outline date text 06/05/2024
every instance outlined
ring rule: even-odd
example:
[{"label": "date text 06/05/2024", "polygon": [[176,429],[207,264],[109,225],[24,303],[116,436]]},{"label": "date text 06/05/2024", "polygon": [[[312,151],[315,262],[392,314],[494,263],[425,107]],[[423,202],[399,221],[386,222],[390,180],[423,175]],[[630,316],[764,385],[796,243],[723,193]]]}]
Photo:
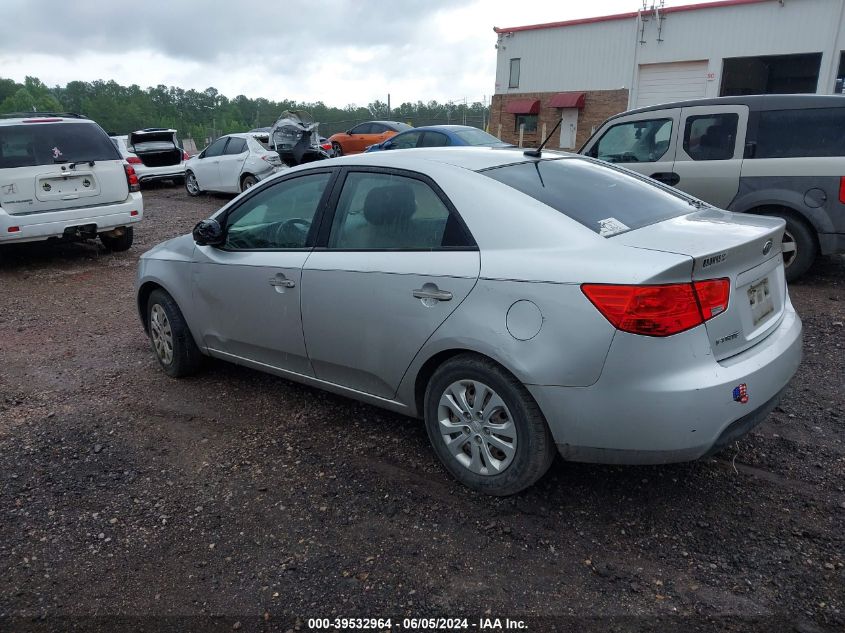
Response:
[{"label": "date text 06/05/2024", "polygon": [[309,618],[307,622],[308,629],[312,631],[349,630],[369,630],[386,631],[401,630],[416,631],[439,630],[466,630],[470,629],[490,631],[521,630],[527,630],[529,626],[522,620],[505,618],[484,617],[472,622],[467,618],[424,618],[405,618],[395,621],[396,626],[394,630],[394,619],[390,618]]}]

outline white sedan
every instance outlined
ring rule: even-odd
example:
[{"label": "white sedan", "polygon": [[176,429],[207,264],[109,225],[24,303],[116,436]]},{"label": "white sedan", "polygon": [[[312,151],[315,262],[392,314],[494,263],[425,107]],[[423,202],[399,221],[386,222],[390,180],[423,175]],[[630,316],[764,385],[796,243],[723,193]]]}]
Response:
[{"label": "white sedan", "polygon": [[237,193],[244,191],[264,179],[282,169],[283,165],[277,153],[264,147],[251,133],[237,133],[223,136],[217,139],[196,156],[187,161],[185,165],[185,183],[188,194],[195,197],[206,191]]}]

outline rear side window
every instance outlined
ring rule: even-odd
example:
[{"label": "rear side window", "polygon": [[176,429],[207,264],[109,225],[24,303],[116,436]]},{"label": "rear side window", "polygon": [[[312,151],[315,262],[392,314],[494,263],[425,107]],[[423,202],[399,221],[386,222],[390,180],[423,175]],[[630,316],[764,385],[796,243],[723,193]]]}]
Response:
[{"label": "rear side window", "polygon": [[91,160],[98,161],[119,160],[121,157],[115,145],[100,127],[92,123],[31,123],[16,125],[0,126],[0,168],[9,168]]},{"label": "rear side window", "polygon": [[225,155],[237,155],[243,153],[247,149],[246,145],[246,140],[242,138],[232,137],[229,142],[225,150]]},{"label": "rear side window", "polygon": [[738,121],[738,115],[734,113],[721,113],[687,117],[685,127],[683,145],[685,151],[694,161],[711,160],[727,160],[733,158],[736,140]]},{"label": "rear side window", "polygon": [[684,198],[616,168],[593,163],[582,159],[557,159],[526,162],[485,170],[480,173],[512,187],[553,208],[601,235],[607,237],[690,213],[692,209]]},{"label": "rear side window", "polygon": [[760,111],[754,158],[826,157],[831,156],[845,156],[845,107],[825,108]]}]

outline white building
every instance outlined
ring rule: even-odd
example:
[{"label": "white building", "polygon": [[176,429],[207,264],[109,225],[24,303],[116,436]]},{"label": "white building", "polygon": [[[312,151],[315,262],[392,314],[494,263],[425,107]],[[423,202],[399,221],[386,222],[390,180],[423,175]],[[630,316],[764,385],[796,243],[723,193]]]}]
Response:
[{"label": "white building", "polygon": [[726,0],[705,4],[658,8],[649,0],[649,8],[636,12],[546,24],[497,28],[497,64],[495,93],[491,113],[491,131],[514,143],[522,126],[525,144],[535,144],[545,127],[549,130],[563,117],[559,139],[549,144],[571,149],[579,147],[602,120],[622,110],[659,103],[705,97],[770,93],[842,93],[845,76],[845,0]]}]

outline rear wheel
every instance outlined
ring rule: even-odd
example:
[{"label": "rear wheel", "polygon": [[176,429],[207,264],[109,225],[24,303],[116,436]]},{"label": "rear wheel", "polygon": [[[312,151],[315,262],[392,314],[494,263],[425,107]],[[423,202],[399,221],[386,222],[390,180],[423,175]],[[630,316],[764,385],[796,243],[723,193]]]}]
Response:
[{"label": "rear wheel", "polygon": [[257,179],[253,175],[247,174],[242,178],[241,183],[241,192],[245,191],[253,186],[257,183]]},{"label": "rear wheel", "polygon": [[199,186],[198,182],[194,173],[190,171],[186,173],[185,180],[185,185],[187,193],[191,196],[198,196],[203,193]]},{"label": "rear wheel", "polygon": [[333,141],[332,145],[333,153],[335,157],[338,157],[343,156],[343,150],[342,146],[338,143]]},{"label": "rear wheel", "polygon": [[818,249],[816,239],[811,228],[804,222],[787,213],[769,212],[768,215],[782,218],[786,221],[786,225],[782,247],[786,278],[789,283],[795,281],[807,272],[817,257]]},{"label": "rear wheel", "polygon": [[130,227],[123,227],[123,231],[118,235],[110,235],[102,234],[99,236],[102,243],[108,250],[118,252],[128,250],[132,245],[134,237],[133,227],[129,226]]},{"label": "rear wheel", "polygon": [[474,355],[464,354],[452,358],[436,370],[427,387],[424,404],[425,423],[429,437],[436,454],[446,468],[458,481],[475,490],[493,495],[502,496],[514,494],[532,485],[545,474],[554,459],[555,445],[540,409],[523,385],[509,373],[491,361]]},{"label": "rear wheel", "polygon": [[158,288],[150,294],[147,304],[147,317],[148,331],[153,351],[163,370],[172,377],[182,377],[195,373],[201,365],[202,356],[178,306],[169,294]]}]

